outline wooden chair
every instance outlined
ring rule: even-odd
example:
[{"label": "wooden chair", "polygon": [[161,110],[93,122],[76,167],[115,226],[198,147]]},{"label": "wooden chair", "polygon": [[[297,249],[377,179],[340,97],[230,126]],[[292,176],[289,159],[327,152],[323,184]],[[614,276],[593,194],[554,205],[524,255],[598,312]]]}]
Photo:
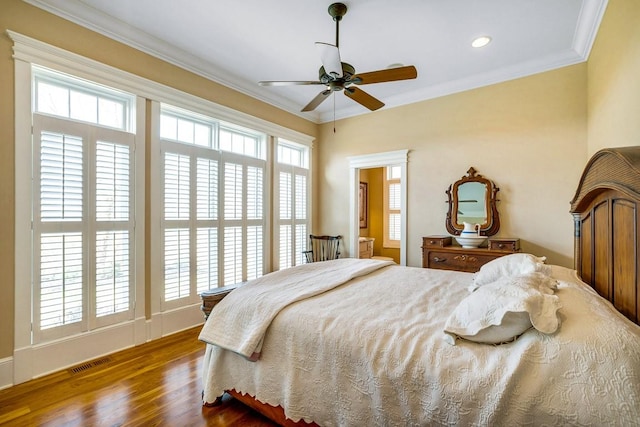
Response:
[{"label": "wooden chair", "polygon": [[339,258],[340,254],[339,245],[342,236],[333,236],[323,235],[319,236],[313,235],[309,235],[309,250],[303,252],[306,258],[306,263],[331,260]]}]

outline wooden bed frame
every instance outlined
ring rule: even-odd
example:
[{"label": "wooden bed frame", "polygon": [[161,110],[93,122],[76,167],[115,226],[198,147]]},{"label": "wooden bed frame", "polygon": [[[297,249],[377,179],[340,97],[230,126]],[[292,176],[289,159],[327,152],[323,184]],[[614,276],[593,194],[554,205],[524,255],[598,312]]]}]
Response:
[{"label": "wooden bed frame", "polygon": [[640,220],[640,147],[612,148],[600,150],[591,159],[586,166],[571,204],[575,227],[574,267],[583,280],[590,285],[603,297],[611,302],[617,310],[636,323],[640,325],[640,275],[639,269],[640,241],[638,237]]},{"label": "wooden bed frame", "polygon": [[[574,250],[575,268],[583,280],[614,305],[616,309],[633,321],[640,324],[640,280],[639,269],[640,241],[638,237],[640,220],[640,147],[607,148],[596,153],[588,163],[581,177],[570,211],[574,215],[575,233],[575,243]],[[283,408],[271,406],[258,401],[250,395],[231,390],[229,394],[282,426],[316,426],[302,421],[296,423],[285,417]]]}]

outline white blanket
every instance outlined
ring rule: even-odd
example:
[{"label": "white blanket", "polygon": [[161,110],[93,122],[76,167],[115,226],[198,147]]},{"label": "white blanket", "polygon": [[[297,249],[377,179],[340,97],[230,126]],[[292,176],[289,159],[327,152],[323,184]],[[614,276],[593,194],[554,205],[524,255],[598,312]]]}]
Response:
[{"label": "white blanket", "polygon": [[351,258],[346,258],[329,261],[305,264],[293,269],[284,269],[264,276],[236,289],[221,301],[212,311],[199,337],[200,340],[237,353],[253,361],[257,360],[260,356],[264,334],[275,316],[285,307],[291,304],[333,289],[356,277],[362,276],[393,263],[389,261],[369,260],[359,260]]},{"label": "white blanket", "polygon": [[640,327],[631,323],[566,269],[554,269],[554,276],[559,282],[561,327],[553,336],[530,329],[512,343],[495,346],[463,341],[454,346],[445,343],[443,330],[446,319],[468,292],[473,275],[468,273],[391,266],[352,280],[345,285],[285,307],[273,320],[265,335],[261,360],[254,363],[234,353],[208,344],[203,365],[204,401],[212,402],[226,390],[232,389],[255,396],[259,401],[283,407],[287,416],[296,421],[302,419],[324,426],[422,426],[430,425],[485,426],[547,425],[631,426],[640,423]]}]

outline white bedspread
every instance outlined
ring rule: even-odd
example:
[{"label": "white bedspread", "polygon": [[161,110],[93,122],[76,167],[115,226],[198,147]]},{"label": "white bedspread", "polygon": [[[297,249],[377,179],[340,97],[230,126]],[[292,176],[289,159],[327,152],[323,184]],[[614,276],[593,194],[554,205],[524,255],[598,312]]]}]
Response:
[{"label": "white bedspread", "polygon": [[393,263],[389,261],[365,260],[346,258],[318,263],[305,264],[293,269],[284,269],[262,277],[236,289],[219,303],[211,313],[199,337],[203,341],[233,351],[254,361],[259,358],[265,332],[277,314],[285,307],[293,303],[328,291],[356,277],[362,276]]},{"label": "white bedspread", "polygon": [[562,303],[560,328],[554,335],[548,336],[531,329],[511,343],[495,346],[461,341],[454,347],[443,341],[443,327],[448,316],[466,294],[473,275],[458,272],[391,266],[353,280],[346,285],[288,305],[273,320],[264,337],[261,360],[254,363],[239,355],[211,345],[207,346],[204,363],[204,399],[210,403],[226,389],[235,389],[272,405],[281,405],[290,419],[312,421],[324,426],[406,426],[443,425],[474,426],[556,425],[631,426],[640,424],[640,327],[631,323],[577,279],[571,270],[554,266],[554,276],[560,281],[557,293]]}]

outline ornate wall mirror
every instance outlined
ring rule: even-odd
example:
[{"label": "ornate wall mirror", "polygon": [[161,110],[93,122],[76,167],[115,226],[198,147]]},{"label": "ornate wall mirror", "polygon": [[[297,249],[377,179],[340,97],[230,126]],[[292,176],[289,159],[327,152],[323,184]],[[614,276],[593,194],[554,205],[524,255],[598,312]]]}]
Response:
[{"label": "ornate wall mirror", "polygon": [[447,191],[449,205],[446,220],[446,230],[453,235],[459,235],[464,227],[463,223],[480,224],[480,234],[484,236],[492,236],[498,232],[500,225],[499,216],[496,205],[496,195],[499,189],[492,181],[483,177],[471,166],[466,175],[451,185]]}]

